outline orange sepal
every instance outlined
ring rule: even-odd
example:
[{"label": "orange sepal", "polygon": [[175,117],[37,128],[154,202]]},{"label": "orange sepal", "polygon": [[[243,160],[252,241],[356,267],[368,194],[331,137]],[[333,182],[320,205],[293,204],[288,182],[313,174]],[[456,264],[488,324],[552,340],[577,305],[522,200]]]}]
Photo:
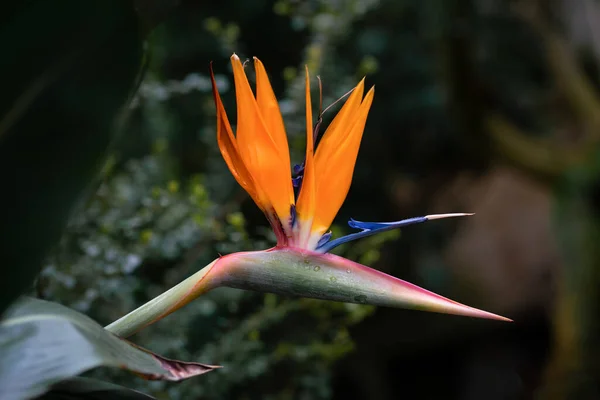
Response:
[{"label": "orange sepal", "polygon": [[[264,121],[238,56],[234,54],[230,59],[233,67],[238,115],[237,120],[237,143],[240,155],[244,163],[250,172],[259,190],[260,202],[259,206],[264,209],[273,209],[285,227],[290,217],[290,208],[294,202],[294,198],[289,161],[289,153],[285,156],[273,139],[272,135]],[[259,91],[264,91],[263,87]]]},{"label": "orange sepal", "polygon": [[310,84],[308,68],[306,67],[305,89],[306,103],[306,152],[304,169],[301,188],[296,207],[299,228],[300,232],[298,245],[302,247],[306,246],[310,236],[312,222],[316,208],[316,200],[314,158],[314,145],[313,132],[312,107],[310,89]]},{"label": "orange sepal", "polygon": [[239,153],[235,137],[234,136],[225,110],[217,88],[213,70],[211,62],[210,69],[212,88],[216,108],[217,124],[217,140],[220,151],[230,171],[236,180],[251,197],[260,208],[258,191],[251,175],[244,163]]},{"label": "orange sepal", "polygon": [[361,140],[367,117],[374,97],[374,89],[372,87],[361,102],[364,85],[364,80],[359,83],[346,103],[329,127],[323,137],[315,155],[315,173],[317,180],[316,202],[319,206],[315,214],[312,230],[314,234],[322,234],[328,229],[345,199],[349,190]]},{"label": "orange sepal", "polygon": [[288,143],[283,120],[276,97],[263,64],[258,58],[254,57],[254,62],[256,77],[256,101],[260,112],[271,138],[275,144],[281,157],[288,167],[290,164],[290,160]]}]

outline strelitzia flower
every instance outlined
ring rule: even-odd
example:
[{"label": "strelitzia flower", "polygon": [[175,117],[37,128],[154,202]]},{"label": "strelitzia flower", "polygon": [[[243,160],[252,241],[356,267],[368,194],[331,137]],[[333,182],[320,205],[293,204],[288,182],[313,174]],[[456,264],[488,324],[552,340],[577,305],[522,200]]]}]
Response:
[{"label": "strelitzia flower", "polygon": [[392,229],[436,219],[469,215],[464,213],[431,215],[392,222],[364,222],[349,220],[349,226],[360,231],[332,241],[329,228],[348,193],[363,133],[374,95],[373,86],[365,93],[365,79],[359,82],[322,136],[318,136],[320,123],[314,125],[308,68],[305,73],[306,123],[306,150],[304,163],[293,168],[297,176],[293,178],[287,137],[278,104],[263,64],[255,57],[256,89],[253,93],[239,57],[235,54],[231,57],[237,104],[237,129],[234,133],[217,89],[211,65],[211,74],[217,117],[217,141],[224,160],[232,174],[266,216],[277,238],[277,245],[269,250],[234,253],[219,258],[188,279],[106,328],[122,336],[127,336],[177,310],[208,290],[223,286],[281,294],[347,302],[416,309],[475,317],[511,321],[504,317],[463,305],[409,283],[328,252],[340,244]]}]

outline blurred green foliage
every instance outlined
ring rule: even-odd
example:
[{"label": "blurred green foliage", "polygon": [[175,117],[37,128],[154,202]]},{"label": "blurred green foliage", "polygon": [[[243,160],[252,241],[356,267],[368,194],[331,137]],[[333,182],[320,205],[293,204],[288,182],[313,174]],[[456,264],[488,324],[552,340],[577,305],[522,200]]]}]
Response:
[{"label": "blurred green foliage", "polygon": [[[130,106],[126,126],[114,142],[110,157],[91,195],[70,220],[65,234],[48,259],[35,287],[38,295],[73,307],[107,324],[187,277],[222,253],[268,247],[275,240],[261,214],[231,177],[216,147],[213,102],[207,72],[211,59],[230,119],[235,123],[234,100],[228,58],[233,51],[245,59],[256,55],[264,62],[278,97],[292,148],[292,162],[301,162],[304,140],[303,65],[323,80],[323,105],[331,104],[366,74],[368,85],[376,84],[376,96],[363,141],[351,191],[333,229],[335,236],[346,231],[342,223],[351,216],[365,220],[385,220],[428,213],[436,204],[445,185],[465,174],[484,177],[494,166],[508,165],[547,188],[554,202],[554,231],[560,232],[565,268],[556,272],[556,311],[513,310],[526,321],[542,319],[544,331],[525,343],[543,343],[551,327],[558,342],[553,350],[535,357],[520,348],[521,358],[502,368],[490,361],[481,368],[467,354],[485,349],[485,345],[470,343],[478,330],[467,322],[403,313],[378,323],[371,307],[291,299],[220,288],[137,335],[136,342],[167,356],[225,365],[224,369],[177,385],[141,381],[126,375],[102,370],[93,375],[151,392],[161,398],[324,399],[333,397],[334,376],[354,351],[353,332],[363,332],[363,353],[347,367],[359,371],[360,382],[337,383],[353,395],[385,399],[418,392],[421,398],[484,398],[528,397],[540,384],[558,398],[594,393],[593,383],[578,392],[577,377],[582,373],[590,383],[597,377],[597,314],[597,268],[597,158],[600,123],[597,56],[590,44],[579,46],[570,31],[582,24],[570,22],[562,1],[369,0],[265,0],[261,1],[181,2],[164,22],[152,31],[146,44],[148,63],[145,78]],[[438,252],[456,226],[455,222],[414,229],[400,241],[394,232],[341,247],[338,252],[371,266],[382,258],[391,273],[445,294],[460,292],[460,285]],[[380,342],[394,339],[400,366],[388,371]],[[455,369],[439,361],[452,350],[462,354]],[[550,367],[531,367],[527,358],[550,356]],[[496,344],[505,337],[484,331],[481,342]],[[467,288],[474,298],[486,296],[475,283]],[[457,350],[452,338],[465,336],[467,344]],[[410,183],[400,188],[409,194],[398,196],[398,182]],[[377,348],[381,352],[371,358],[364,356]],[[481,375],[468,375],[469,365]],[[553,387],[566,386],[561,396]],[[335,113],[325,114],[325,126]],[[527,368],[537,370],[525,378]]]}]

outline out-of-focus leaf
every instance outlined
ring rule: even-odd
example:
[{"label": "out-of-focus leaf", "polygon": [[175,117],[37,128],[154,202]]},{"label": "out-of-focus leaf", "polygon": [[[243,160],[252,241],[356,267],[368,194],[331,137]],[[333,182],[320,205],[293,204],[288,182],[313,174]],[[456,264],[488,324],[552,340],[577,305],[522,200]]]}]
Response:
[{"label": "out-of-focus leaf", "polygon": [[107,399],[116,400],[151,400],[155,398],[140,392],[117,385],[99,380],[81,377],[77,377],[56,383],[48,392],[35,400],[103,400]]},{"label": "out-of-focus leaf", "polygon": [[130,95],[139,72],[143,53],[138,18],[131,2],[117,0],[65,1],[54,3],[37,0],[3,3],[0,7],[0,46],[4,55],[0,68],[0,179],[3,183],[0,205],[2,223],[0,227],[0,252],[5,266],[17,266],[0,270],[0,313],[32,283],[49,248],[57,242],[71,212],[100,169],[115,130],[115,123]]},{"label": "out-of-focus leaf", "polygon": [[99,366],[109,366],[127,369],[146,379],[177,381],[208,372],[219,367],[196,363],[190,363],[166,359],[114,335],[86,316],[59,304],[31,298],[25,298],[20,300],[6,312],[6,317],[0,325],[0,399],[6,400],[30,398],[44,393],[53,384]]}]

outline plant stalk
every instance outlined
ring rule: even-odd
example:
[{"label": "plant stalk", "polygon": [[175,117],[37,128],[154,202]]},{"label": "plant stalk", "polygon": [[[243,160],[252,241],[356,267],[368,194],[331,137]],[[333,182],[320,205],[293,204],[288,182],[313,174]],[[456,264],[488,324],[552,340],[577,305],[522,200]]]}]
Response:
[{"label": "plant stalk", "polygon": [[207,277],[208,273],[212,270],[218,259],[212,262],[202,269],[180,283],[153,299],[105,327],[105,329],[123,338],[133,335],[142,329],[184,306],[201,295],[216,287],[215,282]]}]

